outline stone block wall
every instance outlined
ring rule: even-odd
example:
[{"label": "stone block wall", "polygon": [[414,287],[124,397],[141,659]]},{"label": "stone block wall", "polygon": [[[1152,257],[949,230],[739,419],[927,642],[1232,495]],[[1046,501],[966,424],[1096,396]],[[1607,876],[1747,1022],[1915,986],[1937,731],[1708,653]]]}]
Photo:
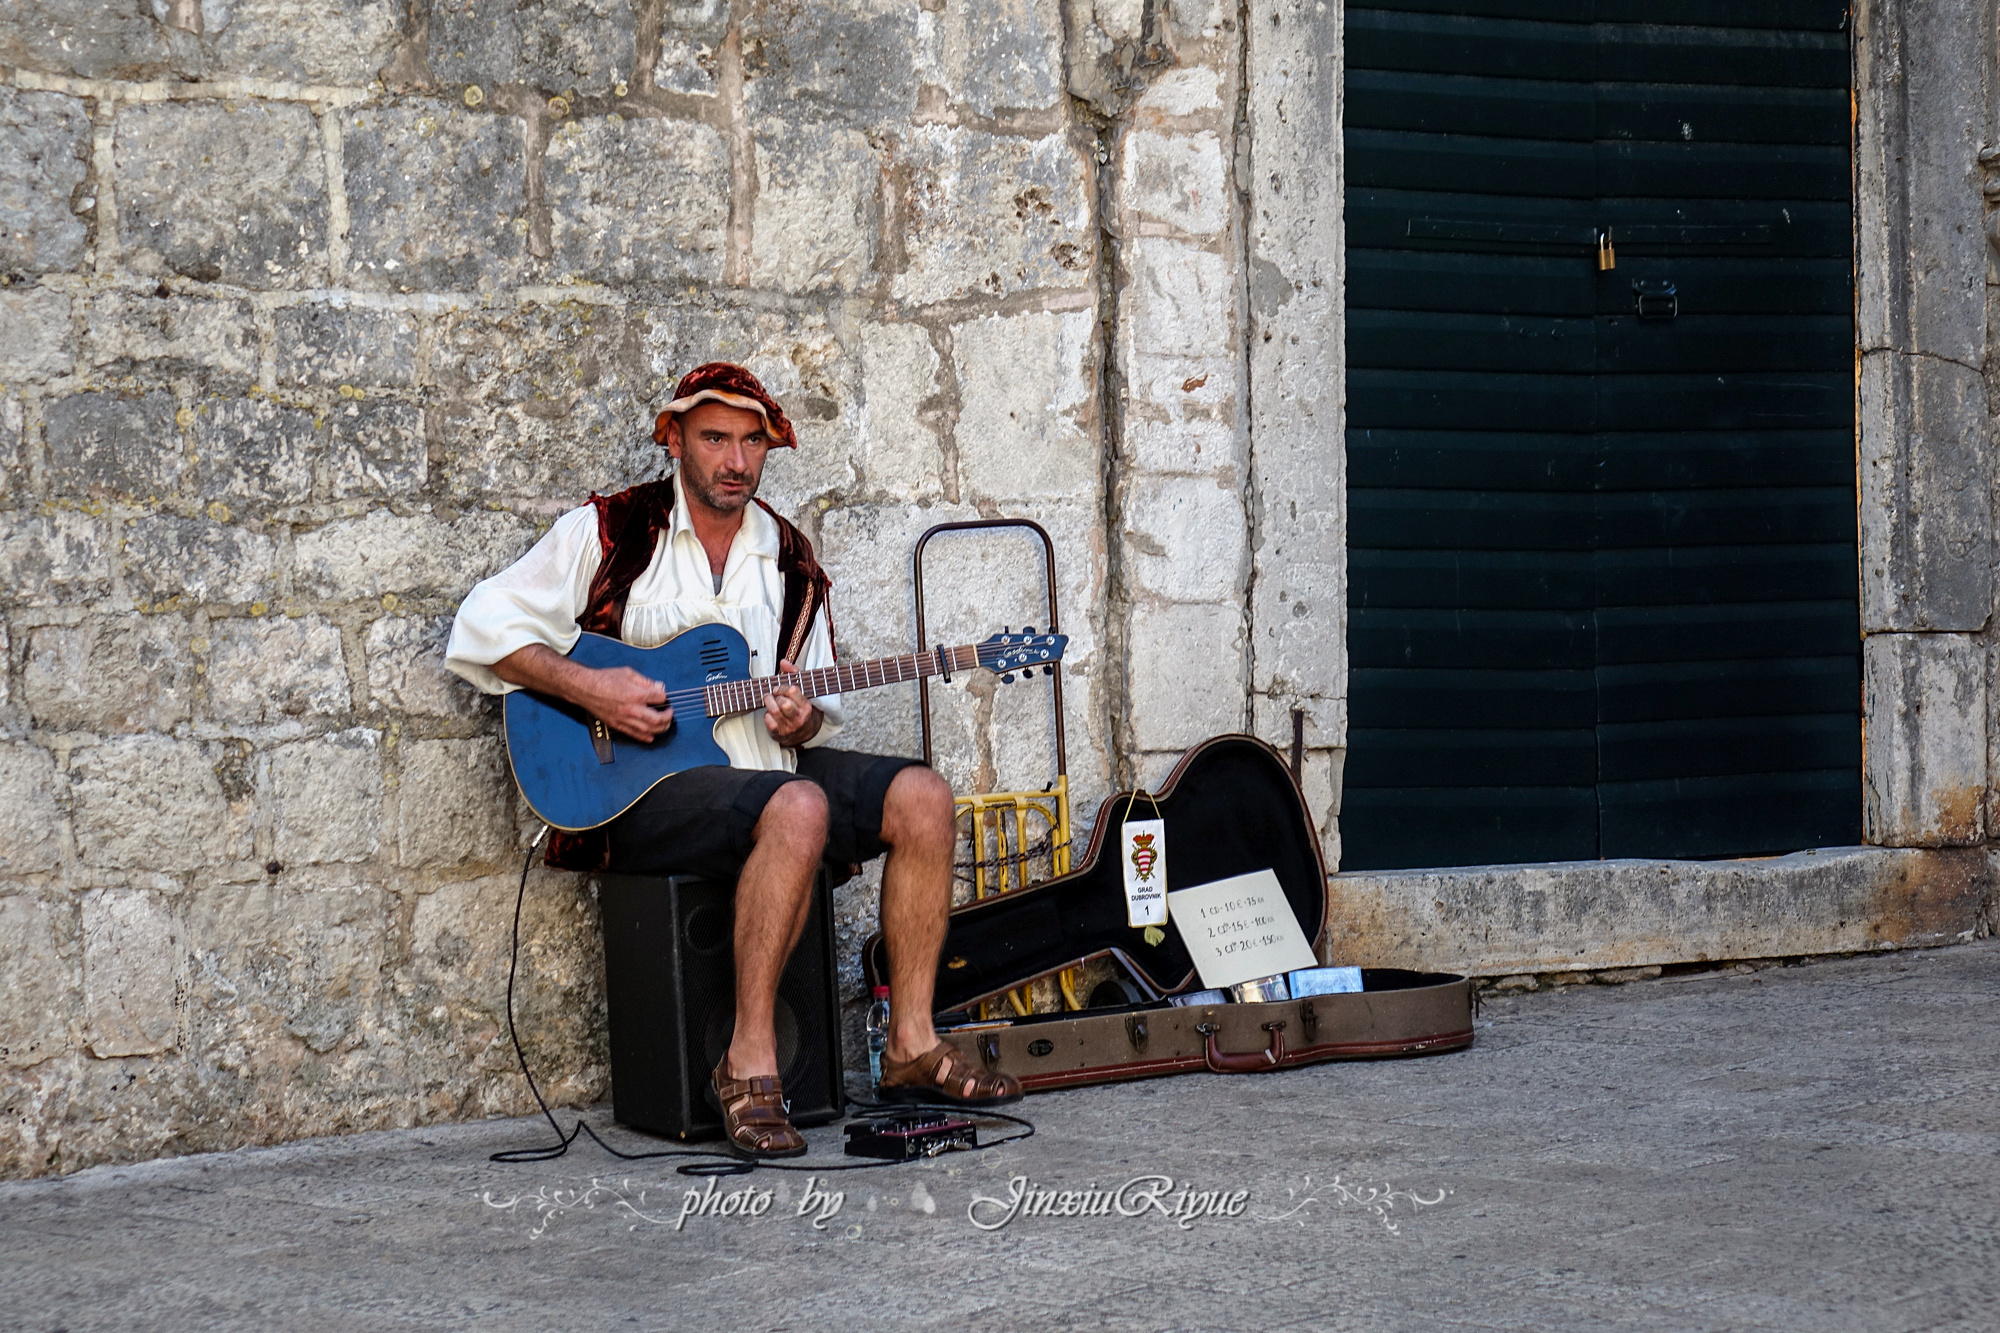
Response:
[{"label": "stone block wall", "polygon": [[[649,420],[680,373],[714,357],[750,364],[795,415],[803,447],[771,462],[764,495],[811,533],[832,573],[843,656],[907,651],[913,633],[909,551],[922,530],[953,518],[1030,516],[1056,541],[1071,783],[1082,828],[1116,784],[1157,780],[1179,750],[1209,734],[1252,728],[1282,746],[1305,709],[1311,794],[1333,844],[1344,693],[1339,437],[1337,15],[1303,2],[906,0],[561,0],[494,7],[465,0],[168,0],[142,7],[25,0],[0,12],[0,957],[0,1174],[39,1174],[104,1161],[528,1109],[502,1010],[514,888],[535,823],[512,794],[493,705],[441,670],[441,646],[458,599],[584,497],[658,475]],[[520,1030],[545,1088],[570,1101],[605,1093],[603,989],[591,883],[536,868],[521,921]],[[976,677],[933,692],[938,765],[958,791],[1043,785],[1054,767],[1048,690]],[[939,538],[925,572],[930,638],[951,643],[1044,619],[1039,543],[1023,532]],[[913,753],[919,716],[908,689],[852,696],[852,744]],[[872,873],[841,891],[839,922],[847,989],[874,910]]]}]

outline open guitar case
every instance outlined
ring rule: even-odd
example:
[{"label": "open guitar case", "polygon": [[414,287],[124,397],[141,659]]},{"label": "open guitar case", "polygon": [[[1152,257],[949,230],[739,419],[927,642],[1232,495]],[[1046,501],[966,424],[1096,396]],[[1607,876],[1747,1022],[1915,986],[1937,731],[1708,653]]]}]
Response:
[{"label": "open guitar case", "polygon": [[[1127,920],[1121,868],[1104,852],[1133,795],[1121,791],[1102,805],[1085,855],[1072,871],[1031,887],[964,905],[951,913],[933,1000],[941,1037],[986,1067],[1015,1075],[1029,1092],[1205,1069],[1217,1073],[1263,1072],[1330,1060],[1430,1053],[1464,1048],[1473,1041],[1471,984],[1458,975],[1364,967],[1362,991],[1281,1001],[1176,1007],[1166,998],[1200,988],[1194,964],[1171,922],[1153,944]],[[1225,734],[1187,751],[1156,796],[1170,891],[1267,869],[1273,872],[1317,954],[1328,916],[1327,880],[1317,831],[1292,770],[1271,746],[1252,736]],[[980,1002],[1070,966],[1114,956],[1150,999],[1134,1004],[984,1022],[971,1018]],[[885,943],[878,932],[864,946],[864,969],[871,987],[890,975]],[[1139,817],[1154,817],[1154,802],[1139,796]]]}]

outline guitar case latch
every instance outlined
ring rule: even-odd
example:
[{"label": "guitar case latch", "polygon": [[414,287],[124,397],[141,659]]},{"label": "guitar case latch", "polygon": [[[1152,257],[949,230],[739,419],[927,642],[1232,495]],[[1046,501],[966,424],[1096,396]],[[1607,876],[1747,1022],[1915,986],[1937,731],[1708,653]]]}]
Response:
[{"label": "guitar case latch", "polygon": [[1125,1025],[1129,1042],[1135,1051],[1144,1051],[1149,1037],[1147,1025],[1143,1018],[1137,1014],[1127,1015]]},{"label": "guitar case latch", "polygon": [[1309,1044],[1316,1040],[1317,1026],[1318,1020],[1312,1000],[1308,999],[1300,1007],[1300,1020],[1305,1037]]},{"label": "guitar case latch", "polygon": [[1000,1055],[997,1039],[990,1034],[980,1036],[978,1042],[979,1050],[984,1063],[990,1068],[996,1068],[999,1062]]}]

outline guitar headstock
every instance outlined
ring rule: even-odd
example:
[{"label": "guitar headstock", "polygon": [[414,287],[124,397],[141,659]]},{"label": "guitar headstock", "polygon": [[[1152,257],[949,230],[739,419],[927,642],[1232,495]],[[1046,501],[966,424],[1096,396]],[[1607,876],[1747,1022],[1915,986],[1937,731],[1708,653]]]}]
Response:
[{"label": "guitar headstock", "polygon": [[1038,634],[1033,627],[1027,627],[1017,633],[1004,629],[975,645],[978,666],[1002,673],[1003,682],[1011,682],[1016,671],[1025,677],[1032,674],[1030,668],[1040,665],[1046,666],[1061,659],[1068,641],[1066,636],[1055,634]]}]

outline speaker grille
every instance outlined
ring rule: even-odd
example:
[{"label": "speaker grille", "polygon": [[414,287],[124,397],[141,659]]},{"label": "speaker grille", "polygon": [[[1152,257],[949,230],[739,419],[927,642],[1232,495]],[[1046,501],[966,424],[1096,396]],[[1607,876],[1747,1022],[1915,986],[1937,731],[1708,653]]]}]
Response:
[{"label": "speaker grille", "polygon": [[[689,1017],[690,1053],[691,1072],[704,1076],[721,1062],[734,1033],[733,902],[701,899],[686,913],[680,933],[686,953],[686,1000]],[[781,978],[774,1008],[774,1028],[780,1077],[788,1091],[809,1078],[812,1050],[801,1040],[802,1029],[809,1026],[800,1016],[815,1011],[811,984],[820,972],[808,958],[802,968],[797,953]],[[809,950],[806,936],[802,935],[799,954]]]},{"label": "speaker grille", "polygon": [[[801,1023],[795,996],[787,994],[786,988],[781,987],[774,1009],[774,1029],[777,1047],[777,1059],[781,1080],[788,1089],[800,1083],[806,1074],[810,1053],[801,1039]],[[733,998],[711,1006],[703,1023],[698,1060],[700,1068],[709,1071],[719,1064],[733,1036],[734,1024]]]}]

